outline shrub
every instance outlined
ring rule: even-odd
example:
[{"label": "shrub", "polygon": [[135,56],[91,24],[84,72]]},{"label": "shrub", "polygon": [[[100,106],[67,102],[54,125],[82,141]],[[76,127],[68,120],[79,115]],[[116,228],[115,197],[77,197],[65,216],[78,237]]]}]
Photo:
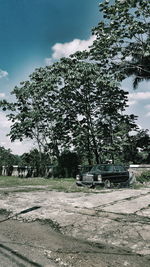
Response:
[{"label": "shrub", "polygon": [[150,182],[150,171],[148,170],[149,171],[145,171],[140,174],[137,178],[137,181],[141,182],[139,183]]}]

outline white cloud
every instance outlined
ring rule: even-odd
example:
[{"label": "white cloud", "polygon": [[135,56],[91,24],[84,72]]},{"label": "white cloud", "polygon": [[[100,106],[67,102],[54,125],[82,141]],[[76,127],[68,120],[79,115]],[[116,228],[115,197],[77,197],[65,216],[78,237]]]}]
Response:
[{"label": "white cloud", "polygon": [[146,115],[146,117],[150,117],[150,113],[149,111]]},{"label": "white cloud", "polygon": [[50,65],[54,63],[53,62],[52,58],[45,58],[45,63],[46,65]]},{"label": "white cloud", "polygon": [[138,103],[139,101],[144,100],[150,99],[150,92],[139,92],[135,93],[129,93],[128,98],[129,100],[128,104],[130,105],[134,105]]},{"label": "white cloud", "polygon": [[0,79],[5,77],[8,76],[8,72],[0,69]]},{"label": "white cloud", "polygon": [[4,98],[5,97],[5,93],[0,93],[0,98]]},{"label": "white cloud", "polygon": [[150,105],[146,105],[145,107],[146,109],[150,109]]},{"label": "white cloud", "polygon": [[147,117],[150,117],[150,110],[149,112],[150,108],[150,104],[144,106],[146,110],[147,108],[148,112],[148,114],[147,112],[145,116]]},{"label": "white cloud", "polygon": [[129,106],[137,104],[137,101],[135,100],[130,100],[128,101],[128,105],[131,105]]},{"label": "white cloud", "polygon": [[5,115],[3,114],[5,113],[0,112],[0,129],[2,130],[4,128],[10,128],[11,124],[12,124],[11,121],[9,121]]},{"label": "white cloud", "polygon": [[11,149],[12,153],[17,155],[21,155],[26,152],[28,152],[34,147],[32,142],[30,141],[25,141],[21,142],[19,141],[11,142],[10,138],[8,136],[4,135],[1,138],[0,142],[0,146],[2,146],[6,149]]},{"label": "white cloud", "polygon": [[150,92],[140,92],[136,93],[130,93],[129,96],[130,99],[139,100],[143,100],[150,99]]},{"label": "white cloud", "polygon": [[93,41],[97,38],[94,36],[92,36],[87,40],[74,39],[73,41],[64,43],[56,43],[52,48],[53,53],[51,58],[46,58],[45,61],[46,64],[52,64],[52,62],[59,59],[63,57],[70,57],[68,56],[78,51],[82,51],[90,49],[89,48],[93,43]]},{"label": "white cloud", "polygon": [[0,112],[0,142],[0,146],[4,146],[7,149],[11,149],[12,153],[20,155],[26,152],[29,152],[34,145],[32,141],[28,141],[26,140],[22,142],[18,141],[12,142],[11,141],[9,137],[10,136],[7,136],[10,131],[11,121],[9,121],[4,113]]}]

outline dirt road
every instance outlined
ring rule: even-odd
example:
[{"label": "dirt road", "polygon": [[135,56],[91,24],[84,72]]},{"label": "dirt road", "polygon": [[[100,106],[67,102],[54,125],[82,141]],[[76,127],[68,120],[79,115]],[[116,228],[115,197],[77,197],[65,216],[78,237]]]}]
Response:
[{"label": "dirt road", "polygon": [[[90,267],[135,266],[139,267],[144,266],[150,266],[150,202],[150,187],[137,190],[132,189],[120,190],[106,190],[98,192],[94,190],[89,193],[69,193],[50,191],[21,193],[8,192],[5,188],[5,194],[0,190],[0,209],[4,209],[12,212],[13,214],[27,208],[37,205],[41,205],[41,208],[26,214],[20,216],[15,220],[9,220],[0,224],[0,266],[61,266],[74,267],[78,266],[85,267]],[[7,216],[1,212],[1,219]]]}]

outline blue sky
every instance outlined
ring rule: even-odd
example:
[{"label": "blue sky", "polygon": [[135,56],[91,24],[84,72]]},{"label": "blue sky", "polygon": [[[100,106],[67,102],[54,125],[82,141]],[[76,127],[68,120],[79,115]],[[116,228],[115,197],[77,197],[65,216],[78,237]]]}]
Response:
[{"label": "blue sky", "polygon": [[51,49],[54,44],[69,42],[75,38],[82,39],[88,39],[91,33],[92,26],[96,25],[100,17],[100,13],[98,11],[98,6],[99,0],[79,0],[81,1],[72,0],[0,0],[0,69],[8,71],[9,77],[9,82],[5,79],[1,80],[0,88],[0,92],[3,90],[1,86],[6,85],[5,88],[9,90],[12,82],[12,86],[33,71],[35,67],[42,66],[44,63],[44,58],[50,57],[52,52]]},{"label": "blue sky", "polygon": [[[92,43],[91,30],[101,20],[98,4],[102,1],[98,0],[45,0],[0,0],[0,99],[5,98],[10,100],[10,91],[20,82],[27,79],[29,74],[33,72],[36,67],[39,67],[58,59],[62,56],[68,56],[69,54],[78,50],[86,49]],[[135,93],[132,89],[132,80],[130,79],[123,83],[123,88],[130,91],[130,101],[131,105],[127,112],[139,114],[139,124],[143,127],[149,128],[148,121],[150,114],[150,110],[149,101],[150,97],[149,84],[143,82]],[[0,111],[0,123],[1,131],[0,144],[7,148],[11,148],[13,152],[21,154],[29,149],[30,145],[24,141],[23,145],[19,142],[11,143],[6,135],[9,131],[10,124],[6,119],[5,115]]]}]

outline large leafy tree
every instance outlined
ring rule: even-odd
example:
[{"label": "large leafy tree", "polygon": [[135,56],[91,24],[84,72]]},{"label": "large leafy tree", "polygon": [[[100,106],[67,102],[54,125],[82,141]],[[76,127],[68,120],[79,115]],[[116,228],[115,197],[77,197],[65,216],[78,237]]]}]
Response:
[{"label": "large leafy tree", "polygon": [[141,79],[149,79],[149,42],[150,38],[149,33],[149,16],[150,6],[149,1],[134,0],[124,1],[109,1],[105,0],[100,6],[104,18],[92,32],[98,37],[94,42],[89,52],[78,53],[70,58],[64,58],[51,66],[38,69],[30,75],[30,80],[22,83],[20,87],[15,87],[13,93],[16,97],[16,101],[11,104],[4,101],[2,102],[3,109],[10,109],[13,111],[8,116],[13,122],[10,134],[12,141],[16,139],[30,138],[36,140],[40,151],[41,157],[43,152],[49,154],[51,161],[54,156],[58,159],[63,150],[73,148],[86,159],[88,160],[89,164],[96,162],[98,163],[110,155],[113,160],[117,158],[130,141],[128,137],[130,131],[136,127],[134,121],[135,117],[132,115],[125,115],[124,112],[127,105],[127,93],[122,90],[118,82],[130,75],[135,75],[134,87]]},{"label": "large leafy tree", "polygon": [[[12,104],[6,102],[2,102],[3,109],[11,108],[13,112],[7,115],[13,122],[10,133],[11,140],[29,138],[36,140],[42,157],[42,152],[48,153],[50,157],[55,156],[58,160],[61,150],[74,148],[81,156],[87,160],[89,164],[103,162],[103,154],[117,155],[121,148],[122,144],[121,137],[123,134],[119,128],[123,123],[127,125],[130,130],[135,127],[133,115],[129,116],[123,114],[127,101],[127,93],[120,89],[114,78],[100,70],[98,65],[91,62],[81,61],[74,58],[63,59],[49,67],[37,69],[30,77],[30,81],[23,82],[21,87],[15,87],[13,93],[16,97],[16,101]],[[118,139],[117,132],[120,136]]]},{"label": "large leafy tree", "polygon": [[3,110],[11,110],[7,116],[12,122],[11,130],[9,135],[12,141],[18,139],[21,141],[25,138],[33,139],[38,146],[42,158],[42,153],[48,153],[51,162],[54,157],[59,157],[58,141],[60,143],[64,135],[63,134],[61,128],[58,111],[59,105],[59,101],[58,97],[59,93],[58,87],[60,82],[57,78],[57,75],[53,75],[51,67],[47,68],[41,68],[32,73],[29,81],[22,82],[20,87],[15,87],[11,94],[15,94],[16,101],[13,103],[9,103],[4,100],[1,103]]},{"label": "large leafy tree", "polygon": [[[122,128],[122,124],[126,124],[129,131],[135,127],[134,118],[134,115],[128,116],[123,113],[127,104],[127,93],[120,89],[118,84],[113,77],[100,70],[98,64],[68,58],[68,59],[65,58],[55,65],[55,72],[59,74],[63,80],[60,92],[61,112],[63,115],[63,126],[65,131],[67,131],[70,137],[70,144],[76,148],[79,154],[82,153],[88,160],[89,164],[103,162],[103,154],[111,154],[111,159],[113,154],[118,154],[123,144],[122,138],[123,134],[119,128]],[[119,132],[120,138],[117,137],[117,132]]]},{"label": "large leafy tree", "polygon": [[133,85],[135,89],[139,82],[143,80],[150,80],[150,4],[149,0],[141,1],[143,0],[130,0],[126,1],[120,0],[111,1],[105,0],[100,5],[100,9],[103,15],[103,20],[99,22],[98,26],[93,29],[93,32],[97,37],[91,49],[90,54],[93,59],[97,61],[100,66],[106,70],[114,74],[117,79],[121,80],[128,76],[133,75],[134,79]]}]

